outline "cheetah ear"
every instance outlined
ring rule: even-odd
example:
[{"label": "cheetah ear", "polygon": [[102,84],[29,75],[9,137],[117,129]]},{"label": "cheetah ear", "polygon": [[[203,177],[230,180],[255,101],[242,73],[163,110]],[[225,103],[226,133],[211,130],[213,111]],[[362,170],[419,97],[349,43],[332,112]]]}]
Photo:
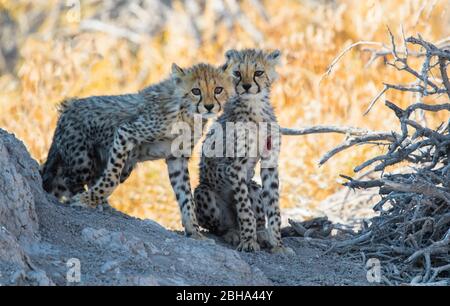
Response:
[{"label": "cheetah ear", "polygon": [[176,84],[180,84],[182,80],[181,78],[185,75],[185,71],[176,64],[174,62],[172,65],[171,71],[172,69],[172,78]]},{"label": "cheetah ear", "polygon": [[225,56],[227,60],[227,62],[233,59],[234,58],[236,58],[238,54],[238,51],[234,49],[229,49],[231,50],[226,51]]},{"label": "cheetah ear", "polygon": [[172,72],[172,75],[175,76],[181,76],[185,75],[185,73],[183,69],[177,65],[178,64],[173,63],[171,68]]},{"label": "cheetah ear", "polygon": [[280,64],[281,60],[281,51],[279,50],[274,50],[273,52],[269,53],[266,57],[267,61],[273,65],[277,65]]},{"label": "cheetah ear", "polygon": [[230,66],[228,62],[226,62],[226,63],[220,66],[219,68],[222,72],[226,72]]}]

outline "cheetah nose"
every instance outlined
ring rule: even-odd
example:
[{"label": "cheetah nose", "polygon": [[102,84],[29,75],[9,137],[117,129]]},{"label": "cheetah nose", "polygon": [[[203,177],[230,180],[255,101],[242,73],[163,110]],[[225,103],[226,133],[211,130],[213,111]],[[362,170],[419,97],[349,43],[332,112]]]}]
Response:
[{"label": "cheetah nose", "polygon": [[211,111],[213,109],[214,105],[215,104],[205,104],[204,106],[206,110]]},{"label": "cheetah nose", "polygon": [[251,88],[251,84],[243,84],[242,87],[245,88],[243,89],[247,91]]}]

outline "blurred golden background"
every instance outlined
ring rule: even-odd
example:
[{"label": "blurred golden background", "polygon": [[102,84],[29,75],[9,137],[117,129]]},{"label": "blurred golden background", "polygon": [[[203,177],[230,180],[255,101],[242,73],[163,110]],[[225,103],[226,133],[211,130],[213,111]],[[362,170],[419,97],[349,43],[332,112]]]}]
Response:
[{"label": "blurred golden background", "polygon": [[[318,1],[199,0],[142,0],[119,1],[77,0],[27,1],[0,0],[0,127],[13,133],[24,142],[34,158],[41,162],[45,160],[57,118],[56,105],[66,97],[126,93],[136,91],[167,76],[173,61],[184,67],[200,61],[222,64],[226,49],[248,47],[278,49],[283,51],[283,63],[279,70],[280,78],[274,86],[272,98],[282,127],[299,127],[317,124],[342,125],[389,131],[397,120],[380,101],[366,117],[363,113],[372,99],[382,88],[382,82],[407,83],[410,79],[386,65],[382,57],[366,68],[370,55],[359,47],[346,54],[338,63],[331,74],[319,83],[321,77],[337,54],[350,44],[362,40],[389,43],[387,25],[401,43],[401,26],[407,36],[420,34],[430,42],[450,36],[450,0]],[[314,210],[318,203],[339,189],[339,174],[354,175],[352,168],[383,148],[376,146],[358,147],[340,154],[321,167],[316,164],[324,153],[343,140],[344,135],[284,136],[281,159],[281,204],[283,208],[301,207]],[[179,212],[163,161],[140,164],[127,182],[116,190],[110,200],[115,207],[137,217],[153,219],[170,228],[181,228]],[[399,105],[410,103],[412,96],[387,92],[386,97]],[[190,162],[192,185],[197,185],[197,158]],[[438,123],[445,119],[441,114],[427,120]]]}]

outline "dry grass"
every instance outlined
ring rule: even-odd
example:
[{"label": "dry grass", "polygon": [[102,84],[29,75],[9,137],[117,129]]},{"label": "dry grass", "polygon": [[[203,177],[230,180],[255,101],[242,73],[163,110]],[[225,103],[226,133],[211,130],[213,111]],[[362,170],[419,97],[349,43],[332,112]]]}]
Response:
[{"label": "dry grass", "polygon": [[[318,124],[348,125],[388,131],[396,119],[379,103],[368,116],[361,116],[371,99],[381,89],[383,81],[395,83],[409,82],[405,77],[383,64],[381,59],[366,69],[367,56],[357,50],[350,51],[340,62],[333,73],[319,84],[319,80],[336,54],[346,46],[359,40],[387,41],[386,24],[400,37],[400,25],[404,27],[406,34],[421,33],[426,39],[433,41],[449,35],[449,5],[446,0],[430,1],[412,0],[360,1],[356,0],[338,1],[336,5],[314,5],[307,1],[266,1],[266,8],[270,18],[270,23],[264,22],[252,9],[250,1],[243,1],[242,8],[265,36],[264,44],[258,46],[237,24],[230,33],[223,24],[212,22],[212,9],[207,9],[204,20],[206,26],[203,35],[204,42],[201,48],[196,48],[192,39],[175,20],[170,22],[162,33],[152,38],[144,38],[138,48],[126,40],[99,33],[80,33],[77,24],[69,22],[61,15],[60,31],[65,35],[51,33],[51,20],[45,22],[35,34],[20,37],[20,60],[16,68],[16,76],[6,75],[0,76],[0,125],[24,141],[33,156],[40,161],[45,160],[56,121],[56,104],[65,97],[123,93],[137,90],[166,76],[173,61],[186,66],[200,60],[220,64],[226,49],[246,47],[279,48],[284,52],[284,64],[279,70],[281,76],[273,91],[273,102],[282,125],[291,127]],[[352,175],[353,167],[381,148],[361,147],[339,155],[319,169],[316,162],[324,152],[342,140],[342,136],[311,135],[304,137],[285,137],[281,157],[282,207],[300,206],[313,208],[318,202],[336,191],[340,186],[337,181],[339,174]],[[119,187],[110,200],[114,206],[135,216],[151,218],[169,227],[180,228],[178,208],[171,190],[163,162],[149,162],[139,166],[126,183]],[[0,0],[0,9],[7,9],[19,23],[25,23],[28,11],[53,7],[56,1],[36,2]],[[403,95],[387,93],[388,98],[401,105],[408,101]],[[191,162],[192,185],[197,183],[197,159]],[[96,8],[86,6],[81,13],[88,14]],[[185,14],[180,4],[174,7],[179,15]],[[433,117],[430,122],[440,122],[445,118]]]}]

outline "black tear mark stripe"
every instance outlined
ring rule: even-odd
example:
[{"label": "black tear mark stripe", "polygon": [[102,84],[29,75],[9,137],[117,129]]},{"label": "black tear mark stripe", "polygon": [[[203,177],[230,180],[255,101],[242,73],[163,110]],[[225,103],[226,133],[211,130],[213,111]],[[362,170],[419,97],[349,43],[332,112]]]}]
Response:
[{"label": "black tear mark stripe", "polygon": [[219,107],[219,111],[217,112],[220,112],[222,108],[221,104],[217,98],[215,94],[214,96],[214,100],[218,103]]},{"label": "black tear mark stripe", "polygon": [[[253,76],[253,80],[257,86],[258,90],[257,93],[260,93],[261,89],[259,84],[256,80],[256,76],[254,72]],[[256,62],[254,68],[256,72]]]},{"label": "black tear mark stripe", "polygon": [[220,112],[222,108],[221,104],[217,98],[215,93],[215,89],[217,85],[216,79],[213,79],[214,83],[214,93],[213,97],[214,95],[214,100],[218,103],[219,107],[219,112]]},{"label": "black tear mark stripe", "polygon": [[196,109],[197,113],[200,113],[199,108],[200,104],[202,101],[202,94],[200,94],[200,98],[196,105]]},{"label": "black tear mark stripe", "polygon": [[242,74],[240,74],[239,79],[235,87],[236,93],[238,88],[238,87],[242,79]]}]

